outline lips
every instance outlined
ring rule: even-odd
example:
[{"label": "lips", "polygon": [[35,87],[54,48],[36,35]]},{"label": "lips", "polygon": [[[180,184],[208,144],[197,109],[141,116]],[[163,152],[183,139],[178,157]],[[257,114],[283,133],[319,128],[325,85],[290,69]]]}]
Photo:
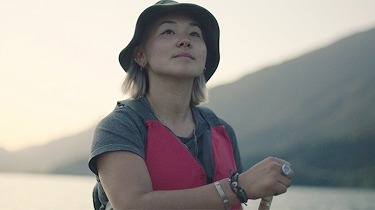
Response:
[{"label": "lips", "polygon": [[186,57],[191,59],[195,59],[190,53],[182,52],[180,53],[179,53],[173,56],[173,58]]}]

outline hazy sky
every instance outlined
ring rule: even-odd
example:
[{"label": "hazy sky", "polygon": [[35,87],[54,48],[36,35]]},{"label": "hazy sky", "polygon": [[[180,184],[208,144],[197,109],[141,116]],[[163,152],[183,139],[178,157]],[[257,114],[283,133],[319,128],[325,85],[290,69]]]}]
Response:
[{"label": "hazy sky", "polygon": [[[154,4],[155,0],[0,0],[0,105],[0,147],[10,150],[20,149],[33,145],[43,144],[49,141],[80,132],[93,126],[114,108],[116,101],[123,99],[120,90],[120,85],[125,75],[118,62],[118,53],[130,40],[133,34],[136,20],[145,7]],[[212,12],[218,20],[221,31],[221,61],[218,69],[209,83],[209,87],[232,81],[263,67],[281,62],[330,43],[348,35],[375,27],[375,0],[239,0],[235,1],[213,0],[182,1],[191,2],[202,5]]]}]

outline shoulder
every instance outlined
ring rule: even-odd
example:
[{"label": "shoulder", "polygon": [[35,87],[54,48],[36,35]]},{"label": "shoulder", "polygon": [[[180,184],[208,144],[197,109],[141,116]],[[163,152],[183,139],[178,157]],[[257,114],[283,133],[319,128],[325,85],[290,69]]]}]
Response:
[{"label": "shoulder", "polygon": [[196,106],[197,110],[207,119],[205,120],[212,121],[211,123],[215,125],[224,125],[224,126],[229,128],[233,130],[231,126],[224,120],[215,113],[211,108],[204,106]]},{"label": "shoulder", "polygon": [[225,129],[229,137],[232,141],[234,141],[236,140],[236,136],[234,130],[231,125],[224,120],[220,117],[211,109],[207,107],[203,106],[196,106],[197,110],[201,113],[208,122],[208,124],[215,126],[221,125],[224,126]]},{"label": "shoulder", "polygon": [[109,127],[113,129],[126,127],[131,126],[135,126],[140,128],[144,126],[144,119],[143,115],[150,115],[151,117],[151,112],[143,105],[140,99],[134,100],[136,99],[127,99],[129,100],[118,101],[113,111],[110,113],[100,121],[97,127],[97,130],[105,127]]},{"label": "shoulder", "polygon": [[146,143],[147,128],[146,127],[143,120],[130,106],[121,106],[118,102],[113,111],[101,120],[96,127],[94,134],[91,148],[91,152],[89,165],[91,170],[96,174],[96,157],[106,152],[116,151],[121,150],[130,151],[144,158],[144,150]]},{"label": "shoulder", "polygon": [[220,123],[223,125],[224,125],[225,128],[228,133],[229,135],[229,133],[234,135],[234,130],[232,126],[224,120],[220,118],[219,119]]},{"label": "shoulder", "polygon": [[208,123],[210,126],[214,126],[221,125],[219,118],[214,111],[207,107],[203,106],[195,106],[196,110],[198,110],[198,111]]}]

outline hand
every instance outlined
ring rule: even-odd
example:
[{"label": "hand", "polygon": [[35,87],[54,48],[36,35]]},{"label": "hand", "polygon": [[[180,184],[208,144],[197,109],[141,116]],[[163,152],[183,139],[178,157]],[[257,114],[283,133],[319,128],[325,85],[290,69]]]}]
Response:
[{"label": "hand", "polygon": [[282,194],[286,192],[288,187],[290,187],[291,183],[291,179],[293,178],[294,173],[292,170],[290,174],[286,175],[282,172],[282,165],[286,164],[291,165],[291,164],[283,160],[273,157],[269,157],[260,162],[252,167],[248,170],[243,173],[239,176],[239,184],[246,192],[249,199],[256,199],[263,198],[269,196]]}]

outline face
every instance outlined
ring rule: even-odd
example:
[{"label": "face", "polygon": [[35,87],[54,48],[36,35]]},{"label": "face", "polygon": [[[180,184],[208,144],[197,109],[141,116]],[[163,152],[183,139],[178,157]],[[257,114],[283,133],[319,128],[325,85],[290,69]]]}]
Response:
[{"label": "face", "polygon": [[152,76],[169,77],[183,79],[192,79],[202,74],[205,67],[207,52],[206,45],[204,41],[202,32],[196,21],[185,15],[170,14],[161,17],[154,22],[149,32],[147,40],[143,47],[139,48],[136,54],[136,59],[142,66],[146,65],[150,80]]}]

